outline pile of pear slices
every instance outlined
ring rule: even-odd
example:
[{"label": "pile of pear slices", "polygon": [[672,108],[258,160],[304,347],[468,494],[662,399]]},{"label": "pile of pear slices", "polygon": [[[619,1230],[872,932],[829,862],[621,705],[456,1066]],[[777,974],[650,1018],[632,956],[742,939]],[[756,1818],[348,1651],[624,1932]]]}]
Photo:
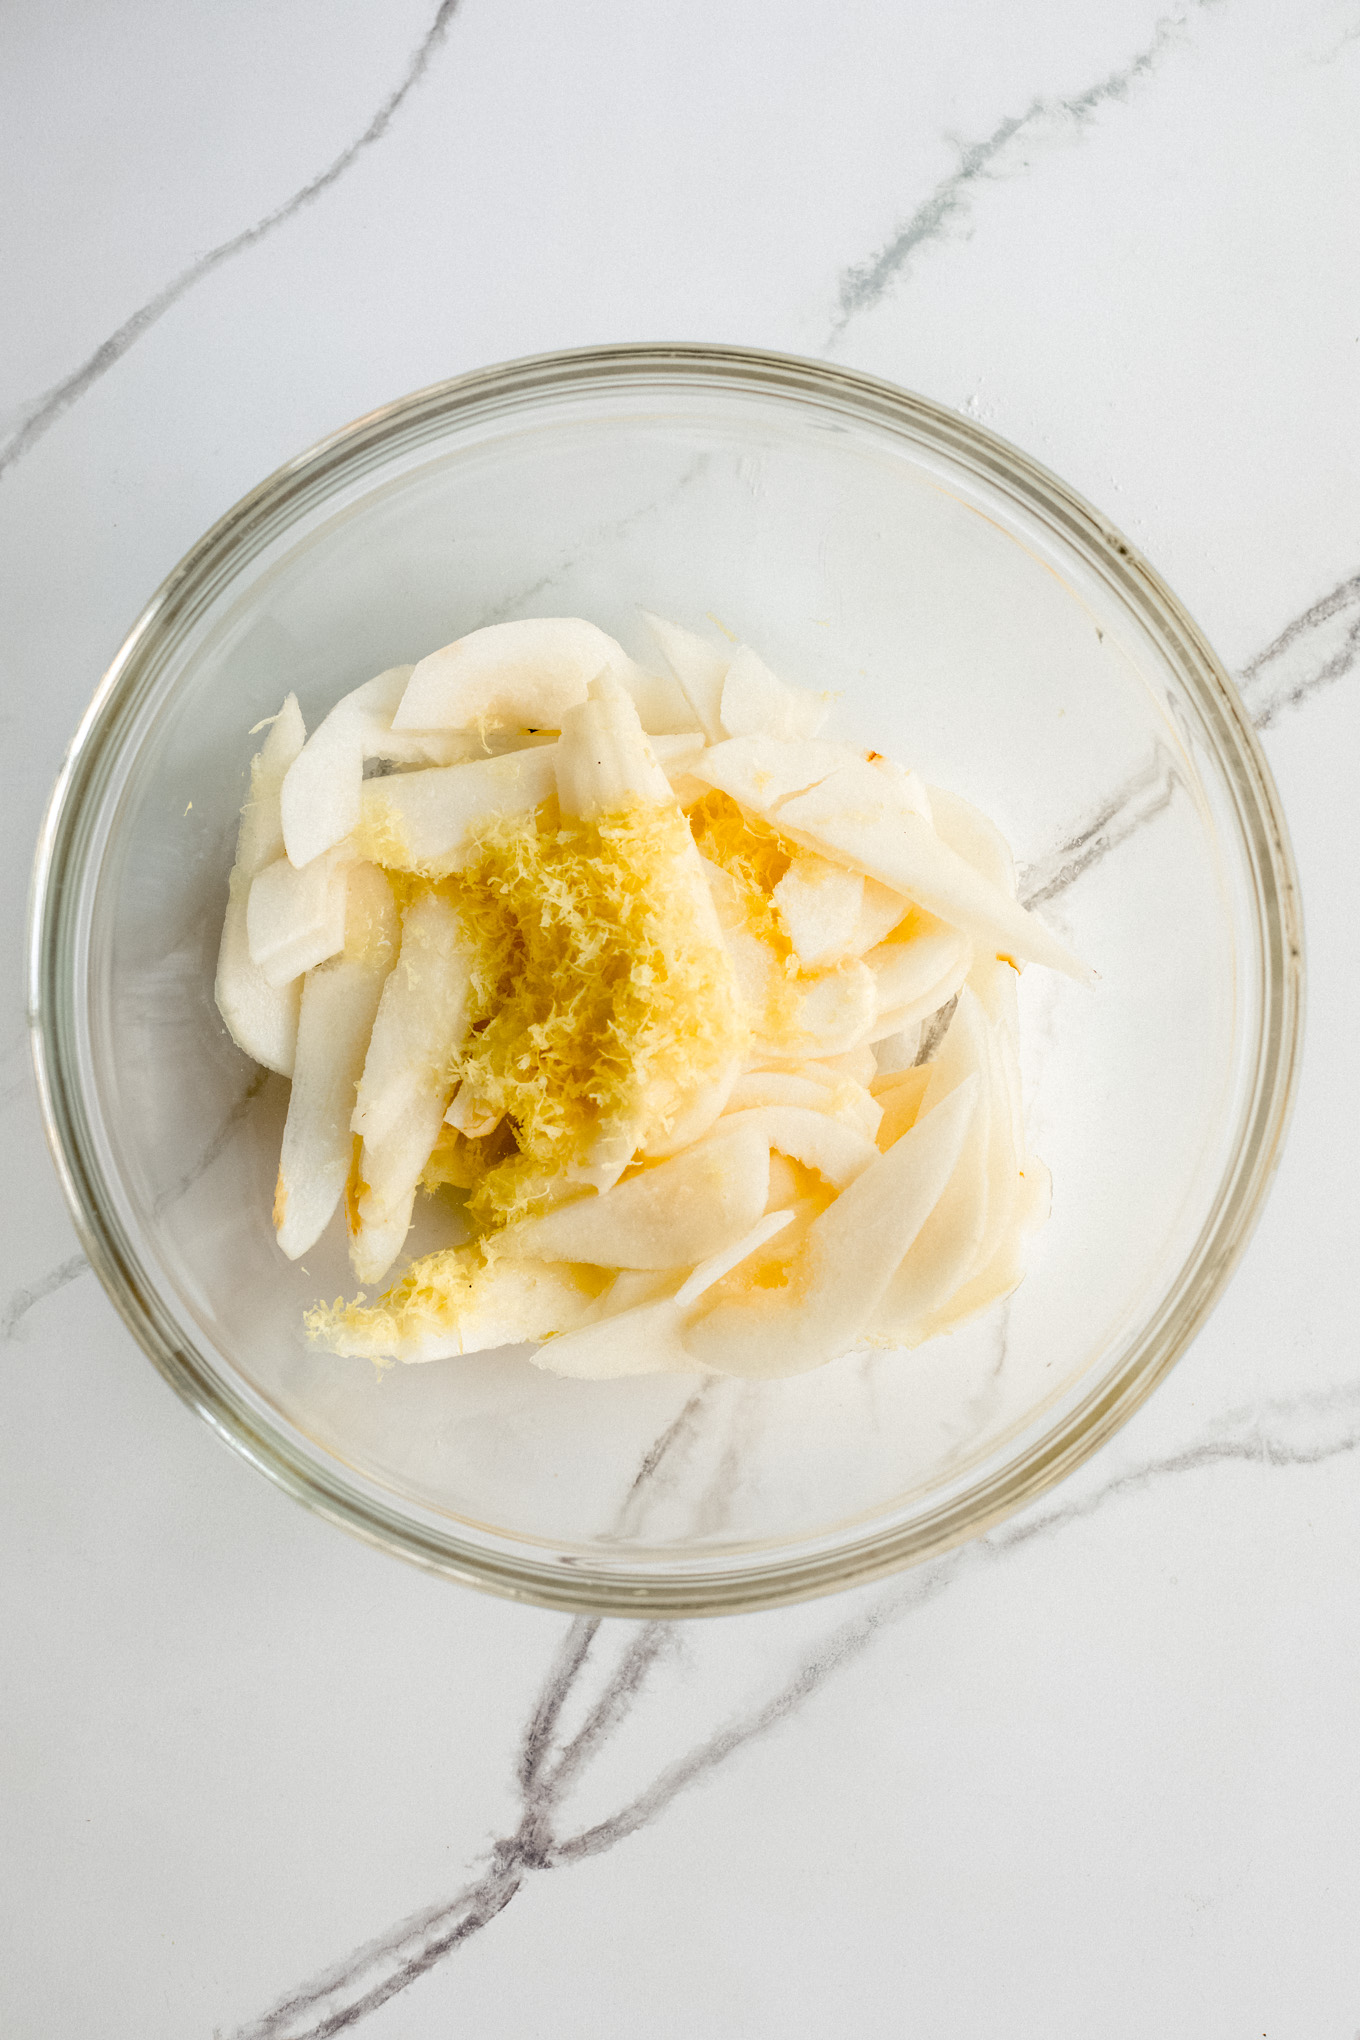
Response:
[{"label": "pile of pear slices", "polygon": [[689,876],[739,997],[747,1039],[669,1118],[572,1173],[551,1209],[494,1235],[417,1260],[385,1299],[308,1313],[309,1332],[333,1351],[417,1362],[530,1340],[537,1365],[562,1375],[594,1378],[661,1371],[775,1376],[808,1370],[860,1345],[919,1344],[1007,1294],[1024,1276],[1024,1241],[1048,1214],[1048,1172],[1026,1152],[1017,1056],[1017,970],[1029,960],[1088,983],[1092,973],[1018,901],[1009,847],[977,809],[886,759],[819,736],[830,699],[784,685],[749,648],[728,649],[649,616],[669,674],[651,673],[584,619],[539,619],[489,626],[347,694],[307,738],[295,698],[285,701],[252,765],[220,951],[216,1002],[236,1042],[258,1062],[293,1079],[273,1216],[281,1249],[295,1260],[323,1234],[349,1186],[350,1255],[359,1282],[380,1284],[402,1251],[423,1171],[445,1125],[479,1139],[497,1122],[449,1076],[467,1031],[468,968],[448,892],[418,894],[400,914],[388,872],[456,876],[489,824],[557,800],[561,817],[601,818],[648,803],[689,811],[716,791],[777,835],[791,860],[759,915],[731,874],[694,851]]}]

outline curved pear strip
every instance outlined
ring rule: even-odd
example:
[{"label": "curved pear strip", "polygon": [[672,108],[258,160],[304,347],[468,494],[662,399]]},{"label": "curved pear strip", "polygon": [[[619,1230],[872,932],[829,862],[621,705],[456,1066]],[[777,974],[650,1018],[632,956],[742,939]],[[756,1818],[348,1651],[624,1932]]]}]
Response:
[{"label": "curved pear strip", "polygon": [[927,788],[934,826],[941,839],[1000,890],[1015,899],[1018,889],[1014,858],[1006,838],[988,816],[957,794],[932,785]]},{"label": "curved pear strip", "polygon": [[596,1195],[588,1196],[507,1229],[500,1237],[499,1250],[512,1255],[634,1269],[688,1268],[726,1246],[750,1228],[763,1213],[769,1186],[769,1147],[758,1128],[724,1121],[702,1143]]},{"label": "curved pear strip", "polygon": [[670,783],[651,750],[630,695],[614,675],[605,672],[590,681],[590,698],[564,712],[555,758],[556,780],[560,811],[564,819],[591,818],[639,803],[655,806],[674,803]]},{"label": "curved pear strip", "polygon": [[324,1348],[343,1355],[421,1363],[539,1340],[587,1321],[594,1309],[599,1288],[595,1272],[510,1260],[486,1263],[476,1245],[442,1250],[417,1259],[376,1305],[320,1306],[306,1314],[308,1336]]},{"label": "curved pear strip", "polygon": [[978,1085],[965,1083],[885,1154],[879,1156],[809,1227],[782,1290],[754,1289],[741,1299],[716,1302],[685,1326],[684,1347],[693,1357],[724,1373],[766,1378],[805,1372],[847,1351],[864,1334],[893,1274],[937,1206],[954,1171],[973,1116]]},{"label": "curved pear strip", "polygon": [[862,957],[885,941],[913,909],[910,900],[866,875],[863,879],[863,903],[847,953]]},{"label": "curved pear strip", "polygon": [[793,795],[817,786],[848,765],[864,763],[844,746],[815,738],[791,742],[763,734],[712,742],[689,769],[701,781],[724,792],[744,806],[763,815]]},{"label": "curved pear strip", "polygon": [[790,1027],[790,1050],[800,1057],[840,1055],[869,1039],[878,1010],[874,975],[864,962],[855,960],[810,981],[799,981],[795,988],[796,997]]},{"label": "curved pear strip", "polygon": [[274,1221],[281,1249],[293,1260],[307,1250],[325,1229],[343,1190],[352,1162],[353,1137],[349,1123],[382,988],[397,955],[397,915],[389,881],[371,865],[352,867],[347,880],[345,947],[341,955],[310,972],[303,986],[292,1089],[275,1196]]},{"label": "curved pear strip", "polygon": [[467,858],[479,831],[495,819],[527,813],[541,804],[555,789],[556,743],[512,751],[495,757],[370,780],[363,784],[359,825],[354,839],[362,854],[388,867],[438,877],[454,873]]},{"label": "curved pear strip", "polygon": [[436,1124],[447,1108],[454,1084],[453,1059],[466,1038],[469,1019],[469,959],[457,906],[438,895],[428,894],[413,901],[403,917],[400,957],[383,987],[353,1111],[351,1129],[371,1144],[378,1144],[419,1098],[438,1093],[440,1101]]},{"label": "curved pear strip", "polygon": [[401,667],[384,672],[342,698],[318,725],[289,770],[282,786],[281,809],[284,842],[290,861],[300,869],[347,836],[359,821],[366,730],[388,727],[411,668]]},{"label": "curved pear strip", "polygon": [[986,1020],[975,998],[965,990],[931,1074],[922,1109],[923,1121],[964,1085],[971,1086],[977,1100],[956,1165],[943,1195],[889,1283],[874,1319],[874,1332],[904,1344],[918,1343],[920,1322],[943,1305],[974,1270],[987,1230],[991,1120],[990,1070]]},{"label": "curved pear strip", "polygon": [[924,1065],[901,1072],[899,1083],[876,1094],[882,1115],[876,1135],[876,1144],[884,1152],[914,1126],[920,1115],[931,1074],[930,1065]]},{"label": "curved pear strip", "polygon": [[667,1296],[654,1301],[636,1305],[547,1340],[528,1358],[539,1369],[565,1378],[599,1380],[660,1373],[701,1374],[709,1371],[688,1353],[679,1335],[683,1321],[672,1297]]},{"label": "curved pear strip", "polygon": [[831,697],[788,686],[748,647],[742,645],[728,666],[720,698],[720,720],[727,737],[767,734],[790,741],[816,737],[830,712]]},{"label": "curved pear strip", "polygon": [[[815,855],[801,853],[793,859],[787,872],[774,886],[772,896],[801,967],[808,970],[835,963],[849,955],[863,913],[865,882],[863,876]],[[896,917],[899,921],[906,909],[905,901]]]},{"label": "curved pear strip", "polygon": [[638,713],[642,728],[653,738],[674,739],[681,736],[693,739],[698,746],[704,742],[704,732],[679,683],[672,675],[654,675],[631,662],[625,671],[615,663],[612,669],[630,694]]},{"label": "curved pear strip", "polygon": [[872,1141],[827,1113],[792,1105],[771,1105],[729,1115],[720,1123],[724,1129],[755,1128],[766,1146],[814,1170],[840,1190],[849,1185],[878,1157]]},{"label": "curved pear strip", "polygon": [[1048,965],[1088,985],[1094,976],[1041,922],[949,848],[922,816],[906,805],[895,785],[870,764],[858,763],[839,768],[812,790],[783,802],[775,816],[779,829],[899,891],[932,914],[973,937],[981,947]]},{"label": "curved pear strip", "polygon": [[396,730],[464,730],[478,727],[559,729],[566,710],[585,700],[588,679],[613,662],[626,669],[632,664],[615,639],[581,618],[539,618],[496,624],[479,629],[428,655],[416,665],[392,722]]},{"label": "curved pear strip", "polygon": [[415,1097],[378,1143],[364,1140],[359,1161],[360,1186],[353,1208],[349,1259],[359,1282],[374,1285],[384,1278],[403,1246],[409,1229],[417,1187],[436,1140],[442,1120],[446,1089],[430,1088]]},{"label": "curved pear strip", "polygon": [[794,1222],[796,1214],[790,1207],[766,1212],[737,1240],[699,1264],[681,1285],[674,1297],[675,1307],[683,1312],[688,1310],[712,1287],[735,1268],[755,1254]]},{"label": "curved pear strip", "polygon": [[259,871],[283,853],[279,795],[283,778],[305,742],[305,729],[295,696],[290,694],[272,724],[267,738],[250,765],[250,795],[242,811],[219,952],[214,994],[219,1011],[237,1046],[258,1063],[283,1075],[292,1075],[301,985],[273,986],[250,957],[246,907],[252,881]]},{"label": "curved pear strip", "polygon": [[870,1042],[876,1044],[920,1026],[942,1010],[954,998],[969,976],[968,957],[966,951],[953,970],[910,1005],[879,1013],[868,1037]]},{"label": "curved pear strip", "polygon": [[740,1068],[739,1062],[734,1059],[717,1076],[701,1086],[681,1103],[668,1131],[654,1136],[641,1152],[648,1161],[666,1159],[693,1145],[706,1135],[725,1111]]},{"label": "curved pear strip", "polygon": [[1032,1157],[1027,1162],[1012,1223],[990,1260],[939,1309],[920,1324],[914,1345],[952,1329],[1013,1292],[1026,1276],[1025,1251],[1029,1237],[1047,1221],[1052,1186],[1045,1164]]},{"label": "curved pear strip", "polygon": [[729,1114],[770,1106],[792,1105],[816,1111],[831,1113],[834,1094],[833,1086],[818,1083],[810,1077],[792,1072],[766,1070],[742,1074],[733,1086],[726,1109]]},{"label": "curved pear strip", "polygon": [[952,995],[952,989],[935,998],[935,989],[957,972],[956,988],[961,984],[971,961],[971,943],[958,930],[940,925],[915,935],[907,941],[885,943],[868,953],[863,962],[874,972],[878,1013],[887,1014],[913,1008],[929,995],[933,1000],[930,1012]]},{"label": "curved pear strip", "polygon": [[694,633],[644,610],[642,614],[674,675],[696,722],[710,740],[716,742],[725,734],[721,717],[722,691],[730,661],[726,653]]},{"label": "curved pear strip", "polygon": [[246,903],[246,933],[250,959],[270,985],[281,988],[339,952],[345,941],[345,870],[354,861],[345,847],[339,845],[301,870],[282,856],[254,876]]}]

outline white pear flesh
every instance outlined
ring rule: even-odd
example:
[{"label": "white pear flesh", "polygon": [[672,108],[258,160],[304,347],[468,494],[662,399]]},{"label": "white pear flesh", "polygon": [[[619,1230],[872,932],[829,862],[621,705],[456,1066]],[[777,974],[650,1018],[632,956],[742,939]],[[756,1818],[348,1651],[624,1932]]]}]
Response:
[{"label": "white pear flesh", "polygon": [[518,1256],[635,1269],[689,1268],[744,1234],[763,1213],[769,1187],[769,1146],[759,1127],[724,1120],[698,1145],[613,1186],[506,1229],[499,1239],[499,1251]]},{"label": "white pear flesh", "polygon": [[386,866],[436,877],[453,874],[466,862],[479,831],[491,821],[530,813],[555,790],[556,743],[509,752],[490,758],[370,780],[362,788],[359,842],[378,853]]},{"label": "white pear flesh", "polygon": [[397,667],[382,673],[338,701],[312,734],[288,772],[281,791],[281,813],[284,842],[290,861],[301,869],[349,835],[359,820],[366,735],[390,727],[392,713],[400,700],[411,668]]},{"label": "white pear flesh", "polygon": [[[913,1009],[929,997],[933,1002],[927,1010],[934,1011],[962,982],[972,961],[971,942],[959,931],[939,924],[912,936],[908,941],[886,942],[868,953],[863,961],[874,974],[879,1015]],[[937,996],[937,987],[952,980],[952,989]]]},{"label": "white pear flesh", "polygon": [[1018,891],[1014,858],[1005,836],[989,817],[961,796],[947,789],[932,785],[927,788],[934,826],[943,841],[1000,890],[1014,898]]},{"label": "white pear flesh", "polygon": [[972,936],[979,947],[1044,964],[1089,985],[1093,974],[1041,922],[947,846],[921,814],[906,804],[894,783],[865,762],[842,766],[814,788],[780,804],[775,818],[779,830],[900,892],[933,915]]},{"label": "white pear flesh", "polygon": [[796,995],[790,1050],[801,1057],[841,1054],[868,1040],[878,1013],[876,982],[873,973],[863,961],[855,960],[811,979],[799,979],[795,988]]},{"label": "white pear flesh", "polygon": [[777,677],[755,652],[743,644],[732,659],[725,676],[720,701],[720,721],[728,738],[764,734],[791,741],[816,737],[827,718],[831,704],[828,696],[792,687]]},{"label": "white pear flesh", "polygon": [[447,1088],[431,1087],[415,1097],[394,1123],[390,1124],[379,1142],[363,1141],[358,1169],[362,1186],[355,1204],[349,1259],[360,1283],[380,1283],[405,1244],[411,1221],[416,1190],[441,1126]]},{"label": "white pear flesh", "polygon": [[689,769],[693,776],[762,816],[770,813],[789,797],[815,787],[849,765],[862,763],[844,746],[819,739],[787,741],[763,734],[712,742]]},{"label": "white pear flesh", "polygon": [[383,987],[352,1114],[351,1129],[371,1144],[381,1143],[390,1129],[421,1097],[438,1094],[442,1119],[454,1087],[453,1060],[466,1038],[469,1021],[470,955],[457,906],[435,893],[414,899],[403,916],[400,955]]},{"label": "white pear flesh", "polygon": [[476,1097],[466,1085],[460,1085],[444,1115],[444,1123],[460,1132],[468,1139],[480,1139],[493,1132],[505,1115]]},{"label": "white pear flesh", "polygon": [[651,737],[672,740],[682,736],[700,747],[704,740],[704,732],[679,683],[672,675],[653,674],[634,664],[623,670],[616,664],[611,667],[628,691],[637,710],[642,727]]},{"label": "white pear flesh", "polygon": [[862,875],[863,901],[859,917],[847,950],[848,955],[861,957],[887,939],[912,909],[912,902],[878,881]]},{"label": "white pear flesh", "polygon": [[547,1340],[528,1357],[541,1370],[567,1379],[602,1380],[662,1373],[700,1375],[710,1370],[688,1353],[681,1339],[682,1318],[671,1296],[627,1308]]},{"label": "white pear flesh", "polygon": [[284,776],[305,743],[305,729],[295,696],[290,694],[272,723],[267,738],[250,765],[250,795],[242,811],[219,952],[214,993],[219,1012],[238,1047],[258,1063],[285,1076],[292,1075],[301,984],[272,985],[250,957],[246,908],[252,880],[263,867],[283,855],[280,791]]},{"label": "white pear flesh", "polygon": [[978,1085],[964,1084],[865,1171],[812,1223],[791,1263],[787,1283],[781,1289],[753,1289],[744,1297],[717,1300],[688,1323],[682,1336],[686,1352],[719,1372],[764,1379],[808,1371],[849,1350],[865,1333],[894,1272],[935,1209],[955,1169],[972,1118]]},{"label": "white pear flesh", "polygon": [[807,971],[832,964],[849,955],[863,913],[865,877],[827,860],[804,852],[794,857],[787,872],[774,886],[772,896],[801,967]]},{"label": "white pear flesh", "polygon": [[966,1137],[946,1189],[886,1288],[874,1320],[874,1331],[903,1344],[917,1343],[920,1323],[942,1306],[972,1273],[986,1234],[991,1126],[990,1070],[986,1020],[975,998],[964,992],[932,1072],[923,1103],[923,1121],[966,1084],[976,1098]]},{"label": "white pear flesh", "polygon": [[333,1322],[320,1326],[312,1335],[323,1348],[338,1354],[419,1364],[540,1340],[587,1321],[594,1311],[597,1291],[592,1272],[519,1260],[484,1263],[479,1248],[472,1246],[429,1257],[446,1265],[452,1261],[461,1273],[461,1295],[449,1308],[447,1273],[441,1285],[439,1301],[422,1310],[418,1301],[408,1302],[401,1311],[399,1328],[386,1318],[381,1304],[358,1315],[358,1323]]},{"label": "white pear flesh", "polygon": [[672,789],[643,732],[632,697],[612,674],[603,673],[590,681],[590,698],[565,712],[555,756],[556,781],[560,811],[564,818],[587,818],[623,809],[634,803],[654,806],[673,805]]},{"label": "white pear flesh", "polygon": [[348,1177],[353,1155],[352,1113],[383,985],[397,955],[398,920],[390,883],[375,867],[357,864],[348,872],[345,947],[340,955],[308,973],[302,992],[293,1080],[275,1197],[274,1220],[280,1248],[295,1260],[319,1238],[331,1218]]},{"label": "white pear flesh", "polygon": [[710,741],[717,742],[725,734],[721,717],[723,687],[730,662],[729,656],[706,640],[678,625],[643,610],[643,615],[676,679],[694,719]]},{"label": "white pear flesh", "polygon": [[416,665],[392,723],[396,730],[459,730],[502,727],[559,729],[565,712],[586,698],[586,682],[606,665],[632,666],[618,642],[590,622],[579,618],[539,618],[496,624],[474,631],[426,656]]},{"label": "white pear flesh", "polygon": [[872,1140],[823,1111],[792,1105],[769,1105],[727,1115],[719,1125],[729,1129],[749,1126],[757,1129],[766,1146],[810,1168],[838,1189],[844,1189],[875,1160],[878,1152]]},{"label": "white pear flesh", "polygon": [[246,904],[246,931],[250,959],[271,986],[282,987],[339,952],[345,941],[346,870],[353,861],[343,846],[338,846],[300,870],[286,857],[279,858],[254,875]]},{"label": "white pear flesh", "polygon": [[741,1069],[740,1061],[734,1057],[712,1077],[702,1082],[681,1101],[668,1128],[653,1135],[642,1152],[646,1159],[665,1159],[693,1145],[705,1135],[724,1112]]}]

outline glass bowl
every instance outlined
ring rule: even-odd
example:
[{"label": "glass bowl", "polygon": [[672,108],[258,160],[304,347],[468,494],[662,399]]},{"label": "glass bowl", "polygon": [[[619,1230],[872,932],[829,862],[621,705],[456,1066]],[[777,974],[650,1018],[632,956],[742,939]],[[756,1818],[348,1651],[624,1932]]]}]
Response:
[{"label": "glass bowl", "polygon": [[[277,472],[209,531],[155,595],[106,674],[66,759],[39,842],[30,951],[35,1050],[49,1138],[85,1248],[116,1305],[161,1372],[225,1439],[302,1500],[374,1542],[467,1583],[566,1609],[687,1615],[766,1606],[860,1582],[938,1552],[1013,1511],[1080,1462],[1127,1417],[1189,1343],[1246,1241],[1279,1151],[1299,1049],[1302,972],[1295,874],[1271,777],[1233,688],[1184,609],[1104,518],[1036,464],[975,424],[877,380],[815,362],[709,346],[629,346],[547,356],[460,377],[361,418]],[[917,1351],[858,1354],[791,1381],[557,1380],[516,1350],[387,1371],[309,1350],[299,1325],[304,1306],[352,1287],[336,1236],[292,1266],[276,1250],[269,1215],[287,1085],[252,1068],[228,1037],[212,1003],[216,948],[254,725],[295,688],[309,725],[344,690],[480,625],[526,614],[582,614],[643,652],[638,605],[698,626],[711,614],[793,681],[840,694],[831,730],[875,745],[979,803],[1016,846],[1027,897],[1101,975],[1093,992],[1031,967],[1022,978],[1023,1051],[1031,1145],[1053,1171],[1053,1213],[1011,1302]]]}]

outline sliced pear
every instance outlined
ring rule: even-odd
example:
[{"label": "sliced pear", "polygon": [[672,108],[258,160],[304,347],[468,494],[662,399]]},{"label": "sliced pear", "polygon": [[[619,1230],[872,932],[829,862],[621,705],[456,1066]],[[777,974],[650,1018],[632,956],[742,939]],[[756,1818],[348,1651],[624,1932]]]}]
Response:
[{"label": "sliced pear", "polygon": [[650,1166],[601,1194],[587,1196],[509,1228],[499,1237],[498,1250],[535,1259],[580,1262],[619,1268],[686,1268],[727,1246],[755,1223],[765,1208],[769,1178],[769,1146],[759,1127],[723,1120],[702,1142],[669,1160]]},{"label": "sliced pear", "polygon": [[416,665],[392,722],[396,730],[503,728],[559,729],[565,711],[586,699],[586,682],[611,663],[628,670],[633,665],[617,642],[593,624],[579,618],[537,618],[497,624],[479,629],[428,655]]},{"label": "sliced pear", "polygon": [[990,1065],[986,1018],[975,998],[965,989],[927,1085],[920,1124],[954,1093],[969,1085],[975,1101],[966,1134],[945,1191],[890,1281],[874,1316],[873,1330],[879,1335],[904,1344],[918,1344],[920,1324],[951,1297],[974,1270],[987,1229],[991,1122]]},{"label": "sliced pear", "polygon": [[729,655],[691,631],[643,610],[643,615],[676,679],[696,722],[710,740],[716,742],[725,734],[721,717],[722,692],[730,660]]},{"label": "sliced pear", "polygon": [[623,671],[616,663],[612,668],[633,699],[642,727],[651,737],[674,741],[677,737],[696,738],[699,745],[705,740],[702,727],[678,682],[673,676],[652,674],[633,664]]},{"label": "sliced pear", "polygon": [[446,1089],[430,1088],[415,1096],[379,1141],[364,1140],[359,1163],[360,1185],[353,1205],[350,1257],[354,1273],[362,1284],[380,1283],[403,1248],[410,1226],[416,1190],[442,1123]]},{"label": "sliced pear", "polygon": [[444,1122],[470,1139],[481,1139],[493,1132],[503,1119],[504,1114],[477,1097],[466,1084],[461,1084],[444,1114]]},{"label": "sliced pear", "polygon": [[902,893],[933,915],[972,936],[979,947],[1043,963],[1086,984],[1093,975],[1046,927],[945,844],[922,815],[907,805],[896,785],[872,766],[862,761],[841,767],[811,790],[780,803],[775,818],[779,829]]},{"label": "sliced pear", "polygon": [[741,646],[727,668],[720,697],[720,721],[728,738],[765,734],[792,741],[816,737],[829,714],[832,697],[788,686],[747,646]]},{"label": "sliced pear", "polygon": [[726,1116],[720,1125],[728,1129],[755,1127],[766,1146],[805,1165],[842,1190],[873,1162],[878,1152],[870,1139],[823,1111],[790,1105],[760,1107]]},{"label": "sliced pear", "polygon": [[287,773],[280,796],[284,844],[291,863],[301,869],[348,836],[359,820],[366,734],[390,727],[392,713],[401,698],[411,668],[399,666],[379,675],[342,698],[316,728]]},{"label": "sliced pear", "polygon": [[787,872],[774,886],[772,896],[802,969],[810,970],[835,963],[849,955],[863,911],[865,883],[863,876],[815,855],[801,853],[794,857]]},{"label": "sliced pear", "polygon": [[683,1344],[691,1356],[724,1373],[766,1378],[808,1371],[847,1351],[863,1336],[895,1271],[939,1203],[957,1165],[973,1115],[978,1084],[964,1084],[868,1168],[809,1227],[781,1289],[751,1288],[745,1297],[721,1299],[700,1312],[684,1327]]},{"label": "sliced pear", "polygon": [[588,1320],[599,1295],[598,1271],[512,1260],[486,1262],[476,1245],[438,1251],[414,1261],[393,1288],[375,1305],[321,1306],[308,1313],[305,1323],[311,1339],[326,1349],[343,1355],[421,1363],[542,1339]]},{"label": "sliced pear", "polygon": [[836,1088],[794,1071],[759,1070],[743,1074],[734,1084],[725,1109],[729,1114],[773,1105],[796,1105],[810,1110],[830,1112]]},{"label": "sliced pear", "polygon": [[354,840],[364,854],[387,866],[435,877],[455,873],[467,859],[479,830],[494,819],[531,812],[555,790],[556,743],[514,751],[490,758],[371,780],[363,784],[360,818]]},{"label": "sliced pear", "polygon": [[1017,880],[1013,855],[1005,837],[990,818],[955,792],[930,785],[928,792],[934,826],[943,841],[992,884],[1012,898],[1017,894]]},{"label": "sliced pear", "polygon": [[242,812],[219,953],[214,992],[220,1014],[237,1045],[257,1062],[286,1076],[292,1073],[301,985],[294,982],[275,987],[250,959],[246,909],[251,883],[260,870],[284,854],[279,799],[283,778],[305,742],[305,729],[295,696],[290,694],[272,723],[267,738],[251,764],[249,798]]},{"label": "sliced pear", "polygon": [[550,1338],[528,1357],[537,1368],[564,1378],[600,1380],[659,1373],[700,1374],[709,1371],[686,1351],[679,1334],[683,1321],[671,1295],[614,1312],[577,1329]]},{"label": "sliced pear", "polygon": [[398,916],[389,881],[374,867],[361,864],[350,868],[346,882],[345,947],[340,955],[310,971],[303,985],[292,1088],[275,1198],[274,1221],[281,1249],[294,1260],[319,1239],[339,1200],[351,1167],[353,1138],[349,1123],[384,982],[397,956]]},{"label": "sliced pear", "polygon": [[795,987],[796,997],[789,1038],[792,1051],[800,1056],[832,1056],[852,1050],[870,1036],[878,1009],[874,974],[863,961],[853,960],[811,979],[800,979]]},{"label": "sliced pear", "polygon": [[712,742],[689,769],[692,775],[762,816],[770,813],[791,796],[818,785],[848,765],[862,764],[847,747],[816,738],[788,742],[769,735],[753,735]]},{"label": "sliced pear", "polygon": [[864,876],[863,881],[863,901],[857,923],[847,950],[848,954],[862,957],[887,939],[913,909],[911,901],[874,879]]},{"label": "sliced pear", "polygon": [[282,856],[255,874],[246,903],[246,932],[250,959],[270,985],[281,988],[340,951],[345,941],[346,872],[354,861],[346,846],[338,845],[301,870]]},{"label": "sliced pear", "polygon": [[[910,1014],[917,1018],[937,1009],[962,983],[972,959],[972,944],[960,931],[935,923],[905,941],[888,942],[869,952],[863,961],[874,974],[878,1015]],[[898,1025],[910,1024],[905,1018]]]},{"label": "sliced pear", "polygon": [[920,1115],[931,1074],[929,1064],[902,1071],[897,1082],[876,1095],[882,1116],[876,1133],[876,1144],[884,1152],[914,1126]]},{"label": "sliced pear", "polygon": [[625,808],[636,802],[652,806],[673,804],[672,789],[644,734],[632,698],[615,676],[606,672],[591,678],[588,700],[568,709],[562,717],[561,736],[555,755],[556,781],[560,811],[564,818],[589,818]]},{"label": "sliced pear", "polygon": [[352,1131],[377,1145],[421,1097],[439,1095],[439,1118],[445,1113],[454,1085],[453,1060],[466,1038],[469,1016],[470,955],[458,909],[451,901],[433,893],[413,899],[403,915],[399,960],[384,983],[351,1119]]},{"label": "sliced pear", "polygon": [[1026,1274],[1026,1250],[1029,1239],[1047,1220],[1051,1193],[1050,1176],[1043,1162],[1028,1158],[1012,1223],[989,1261],[938,1310],[920,1324],[916,1344],[954,1328],[1013,1292]]},{"label": "sliced pear", "polygon": [[741,1067],[739,1060],[734,1058],[710,1080],[700,1085],[680,1103],[668,1130],[653,1136],[642,1151],[647,1159],[665,1159],[693,1145],[705,1135],[724,1112]]}]

